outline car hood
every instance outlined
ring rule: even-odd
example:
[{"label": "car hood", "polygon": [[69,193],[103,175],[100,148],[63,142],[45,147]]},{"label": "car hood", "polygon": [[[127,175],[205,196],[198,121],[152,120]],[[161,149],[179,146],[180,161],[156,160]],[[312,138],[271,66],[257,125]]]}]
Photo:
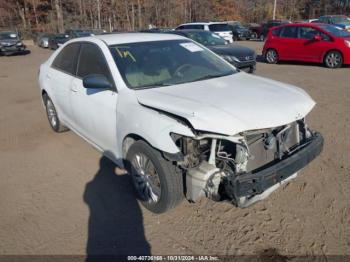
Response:
[{"label": "car hood", "polygon": [[350,21],[348,22],[343,22],[335,24],[335,26],[346,27],[350,26]]},{"label": "car hood", "polygon": [[138,101],[142,105],[187,119],[196,130],[228,135],[234,135],[244,131],[276,127],[290,123],[303,118],[311,111],[315,103],[306,92],[299,88],[271,80],[260,77],[249,75],[245,73],[237,73],[232,75],[213,79],[171,86],[140,90],[135,91]]},{"label": "car hood", "polygon": [[228,55],[240,57],[251,56],[253,56],[255,53],[252,49],[242,46],[234,44],[226,44],[228,45],[211,46],[207,47],[211,50],[216,53],[220,55]]}]

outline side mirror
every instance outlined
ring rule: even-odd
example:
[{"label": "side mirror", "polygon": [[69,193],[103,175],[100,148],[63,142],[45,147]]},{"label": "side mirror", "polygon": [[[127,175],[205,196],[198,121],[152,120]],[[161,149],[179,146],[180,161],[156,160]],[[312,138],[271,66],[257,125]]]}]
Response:
[{"label": "side mirror", "polygon": [[113,85],[107,77],[103,75],[99,74],[93,74],[91,75],[85,76],[83,79],[83,86],[87,89],[112,89],[113,87]]},{"label": "side mirror", "polygon": [[314,38],[315,41],[321,41],[321,36],[319,35],[315,35]]}]

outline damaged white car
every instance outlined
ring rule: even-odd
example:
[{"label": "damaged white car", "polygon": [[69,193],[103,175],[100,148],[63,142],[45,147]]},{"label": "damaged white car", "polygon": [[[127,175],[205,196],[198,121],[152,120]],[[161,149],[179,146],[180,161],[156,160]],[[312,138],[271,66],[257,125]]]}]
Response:
[{"label": "damaged white car", "polygon": [[99,150],[118,165],[126,167],[130,174],[138,196],[143,205],[153,212],[160,213],[176,206],[184,197],[194,203],[203,196],[218,201],[229,201],[239,207],[246,207],[265,198],[282,184],[296,176],[297,172],[322,152],[323,139],[320,134],[309,129],[304,119],[316,103],[300,88],[240,72],[231,65],[201,45],[180,36],[167,34],[134,34],[99,35],[98,36],[71,40],[53,54],[40,68],[39,80],[43,101],[51,127],[58,132],[71,129]]}]

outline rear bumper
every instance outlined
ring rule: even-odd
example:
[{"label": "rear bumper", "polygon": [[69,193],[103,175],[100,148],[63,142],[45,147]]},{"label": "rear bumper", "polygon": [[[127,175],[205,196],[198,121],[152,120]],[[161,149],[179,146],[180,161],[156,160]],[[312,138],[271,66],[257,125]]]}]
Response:
[{"label": "rear bumper", "polygon": [[[272,188],[277,189],[276,185],[281,185],[286,180],[287,180],[300,170],[306,166],[322,152],[324,141],[320,133],[315,133],[313,137],[308,141],[306,145],[286,158],[257,172],[244,174],[236,177],[232,182],[234,195],[238,206],[245,207],[263,199],[260,195]],[[245,201],[244,203],[239,201],[241,198],[251,199],[249,202]],[[255,202],[253,198],[257,200]]]}]

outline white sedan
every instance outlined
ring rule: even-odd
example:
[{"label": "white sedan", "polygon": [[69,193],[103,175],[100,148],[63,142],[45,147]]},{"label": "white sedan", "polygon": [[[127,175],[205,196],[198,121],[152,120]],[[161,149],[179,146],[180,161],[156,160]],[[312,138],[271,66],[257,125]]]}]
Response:
[{"label": "white sedan", "polygon": [[296,87],[241,72],[206,48],[184,37],[168,34],[131,34],[104,35],[71,40],[58,49],[40,68],[39,82],[43,101],[51,127],[56,133],[71,129],[121,167],[126,167],[132,178],[138,197],[144,206],[153,212],[160,213],[176,206],[184,197],[193,202],[204,196],[216,201],[229,201],[239,207],[246,207],[265,198],[282,184],[294,178],[297,172],[315,158],[323,149],[323,138],[319,133],[311,131],[305,121],[305,117],[316,104],[305,91]]}]

